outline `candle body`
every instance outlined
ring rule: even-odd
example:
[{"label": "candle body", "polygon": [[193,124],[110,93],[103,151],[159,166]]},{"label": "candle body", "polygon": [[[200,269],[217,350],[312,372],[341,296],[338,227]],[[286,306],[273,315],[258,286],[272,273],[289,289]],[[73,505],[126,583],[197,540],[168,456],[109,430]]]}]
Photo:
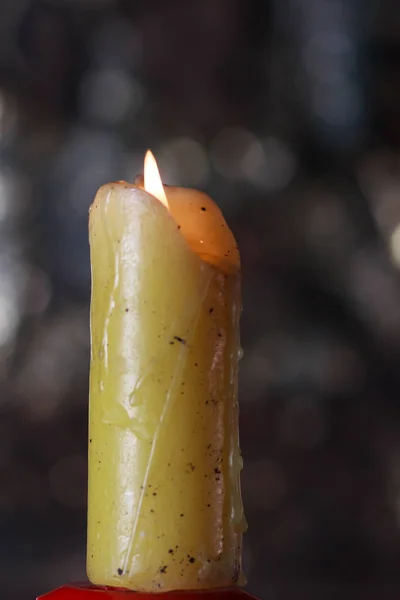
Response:
[{"label": "candle body", "polygon": [[87,569],[89,578],[93,583],[149,592],[159,592],[177,589],[205,589],[223,587],[237,582],[241,573],[241,538],[245,525],[241,501],[239,476],[241,467],[238,437],[237,380],[239,345],[240,285],[238,271],[222,269],[202,259],[189,247],[175,220],[155,198],[132,186],[117,183],[101,188],[91,209],[90,232],[92,274],[90,407],[89,422],[89,477]]}]

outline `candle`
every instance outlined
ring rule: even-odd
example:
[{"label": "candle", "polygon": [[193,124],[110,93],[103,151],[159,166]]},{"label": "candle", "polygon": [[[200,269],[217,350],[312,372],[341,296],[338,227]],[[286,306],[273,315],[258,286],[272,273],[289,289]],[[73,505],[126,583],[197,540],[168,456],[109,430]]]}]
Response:
[{"label": "candle", "polygon": [[118,182],[105,185],[98,192],[90,211],[89,228],[92,276],[90,397],[89,408],[89,468],[87,572],[91,583],[146,592],[162,592],[172,590],[203,590],[230,586],[241,581],[241,540],[245,525],[240,492],[241,460],[238,435],[237,378],[239,354],[240,280],[239,255],[234,238],[218,208],[209,197],[199,191],[163,186],[153,156],[147,153],[145,163],[145,175],[133,184]]}]

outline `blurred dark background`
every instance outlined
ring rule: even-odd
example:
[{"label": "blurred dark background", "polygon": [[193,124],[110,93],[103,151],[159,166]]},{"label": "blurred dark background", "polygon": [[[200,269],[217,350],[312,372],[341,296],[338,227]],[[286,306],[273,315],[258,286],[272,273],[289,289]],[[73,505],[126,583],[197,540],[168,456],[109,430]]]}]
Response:
[{"label": "blurred dark background", "polygon": [[90,283],[87,235],[87,209],[99,185],[113,179],[131,179],[142,170],[143,153],[150,146],[158,159],[165,182],[205,189],[218,201],[238,239],[243,261],[244,307],[242,337],[245,352],[241,372],[241,435],[245,464],[242,489],[249,523],[244,555],[250,590],[266,600],[353,598],[372,600],[400,596],[400,4],[389,0],[1,0],[0,17],[0,579],[3,600],[28,600],[59,584],[85,577],[86,445],[89,350],[88,307]]}]

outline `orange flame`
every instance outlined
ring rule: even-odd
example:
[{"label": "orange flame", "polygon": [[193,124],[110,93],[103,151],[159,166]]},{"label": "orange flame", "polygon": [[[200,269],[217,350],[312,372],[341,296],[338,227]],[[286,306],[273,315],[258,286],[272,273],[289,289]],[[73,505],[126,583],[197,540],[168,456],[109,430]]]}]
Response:
[{"label": "orange flame", "polygon": [[149,149],[146,153],[144,161],[144,189],[149,193],[155,197],[167,207],[165,208],[169,208],[167,199],[162,182],[155,157]]}]

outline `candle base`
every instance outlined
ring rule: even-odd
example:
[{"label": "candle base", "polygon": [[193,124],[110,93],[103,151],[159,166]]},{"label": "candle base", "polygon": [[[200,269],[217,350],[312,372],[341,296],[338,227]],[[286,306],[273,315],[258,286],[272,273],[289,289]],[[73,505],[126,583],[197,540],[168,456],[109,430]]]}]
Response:
[{"label": "candle base", "polygon": [[193,591],[176,591],[159,594],[141,593],[119,588],[104,587],[87,584],[77,584],[75,585],[66,585],[56,589],[37,598],[37,600],[129,600],[129,595],[134,596],[136,600],[154,600],[154,596],[162,596],[162,600],[258,600],[258,599],[238,588],[233,588],[217,590]]}]

